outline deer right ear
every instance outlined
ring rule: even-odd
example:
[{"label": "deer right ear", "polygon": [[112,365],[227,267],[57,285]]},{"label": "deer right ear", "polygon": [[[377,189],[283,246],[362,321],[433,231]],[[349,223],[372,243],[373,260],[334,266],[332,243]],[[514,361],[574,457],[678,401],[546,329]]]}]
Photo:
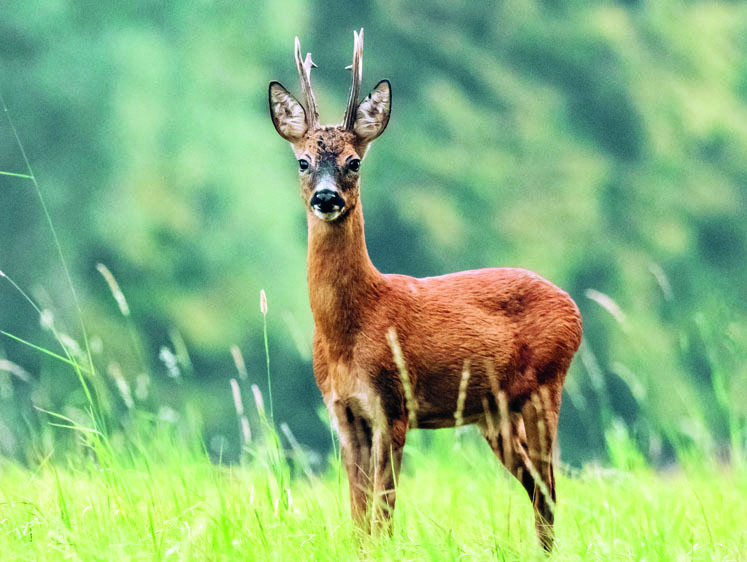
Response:
[{"label": "deer right ear", "polygon": [[278,82],[272,81],[269,86],[269,104],[271,117],[276,130],[281,137],[290,142],[296,141],[304,135],[308,128],[305,111],[302,105]]},{"label": "deer right ear", "polygon": [[388,80],[381,80],[369,94],[358,106],[353,129],[358,136],[368,143],[382,134],[388,123],[390,117],[391,107],[391,87]]}]

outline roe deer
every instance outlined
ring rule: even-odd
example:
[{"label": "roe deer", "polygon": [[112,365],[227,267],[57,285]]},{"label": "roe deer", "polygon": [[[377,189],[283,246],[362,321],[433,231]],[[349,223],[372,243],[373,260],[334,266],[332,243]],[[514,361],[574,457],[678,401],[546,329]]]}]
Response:
[{"label": "roe deer", "polygon": [[313,372],[338,435],[349,482],[352,518],[368,531],[390,525],[406,432],[410,427],[429,428],[452,427],[460,423],[477,424],[497,457],[522,484],[533,503],[537,535],[544,549],[552,549],[555,489],[551,451],[556,432],[563,380],[582,337],[580,313],[569,295],[536,274],[522,269],[497,268],[474,270],[421,279],[379,272],[370,260],[365,243],[359,169],[369,144],[385,130],[391,113],[391,83],[381,80],[362,102],[358,103],[362,72],[363,30],[354,34],[353,79],[346,110],[341,126],[320,126],[310,81],[311,53],[302,60],[299,40],[295,39],[295,57],[305,101],[302,105],[278,82],[269,83],[270,116],[278,133],[290,143],[298,161],[301,190],[308,222],[308,287],[314,322]]}]

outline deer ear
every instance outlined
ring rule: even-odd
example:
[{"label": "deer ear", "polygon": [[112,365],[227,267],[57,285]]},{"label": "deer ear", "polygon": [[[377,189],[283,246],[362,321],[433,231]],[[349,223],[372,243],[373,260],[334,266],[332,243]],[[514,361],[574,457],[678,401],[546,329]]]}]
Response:
[{"label": "deer ear", "polygon": [[359,105],[357,109],[355,122],[353,128],[355,133],[364,141],[369,142],[373,140],[383,133],[389,121],[391,109],[391,86],[388,80],[381,80],[363,101]]},{"label": "deer ear", "polygon": [[299,139],[308,130],[305,111],[302,105],[278,82],[272,81],[269,86],[269,104],[271,117],[275,128],[281,137],[291,142]]}]

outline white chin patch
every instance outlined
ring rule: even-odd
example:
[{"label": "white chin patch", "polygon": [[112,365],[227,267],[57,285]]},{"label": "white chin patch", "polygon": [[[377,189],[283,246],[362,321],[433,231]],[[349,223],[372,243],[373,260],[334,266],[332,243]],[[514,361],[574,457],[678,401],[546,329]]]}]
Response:
[{"label": "white chin patch", "polygon": [[315,207],[312,207],[313,214],[322,220],[329,222],[336,220],[342,213],[342,209],[337,208],[331,212],[327,213],[322,212],[322,211]]}]

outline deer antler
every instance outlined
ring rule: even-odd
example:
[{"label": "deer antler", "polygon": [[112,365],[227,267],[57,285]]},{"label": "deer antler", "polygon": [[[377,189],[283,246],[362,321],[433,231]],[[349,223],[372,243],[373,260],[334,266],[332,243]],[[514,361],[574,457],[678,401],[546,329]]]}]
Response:
[{"label": "deer antler", "polygon": [[342,125],[345,130],[353,130],[356,117],[362,77],[363,35],[363,29],[362,27],[359,34],[354,31],[354,52],[352,65],[345,68],[352,69],[352,81],[350,93],[347,106],[343,120]]},{"label": "deer antler", "polygon": [[319,128],[318,112],[315,98],[311,87],[310,78],[311,68],[316,68],[317,65],[311,60],[311,53],[307,53],[306,58],[302,60],[299,37],[295,37],[295,58],[301,84],[305,99],[306,120],[309,130],[314,130]]}]

